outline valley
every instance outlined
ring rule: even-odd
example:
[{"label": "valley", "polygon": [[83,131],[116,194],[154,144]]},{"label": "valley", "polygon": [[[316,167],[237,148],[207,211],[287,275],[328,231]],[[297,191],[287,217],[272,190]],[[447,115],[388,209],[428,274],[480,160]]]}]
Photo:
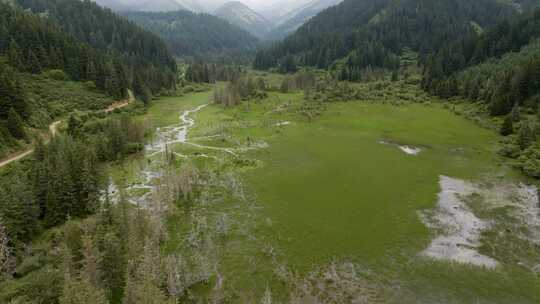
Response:
[{"label": "valley", "polygon": [[[171,139],[166,146],[177,168],[195,167],[201,180],[208,175],[218,175],[211,183],[228,184],[224,189],[213,189],[222,199],[206,193],[215,186],[207,184],[189,205],[175,205],[169,219],[169,240],[164,243],[167,252],[188,246],[195,228],[193,221],[205,221],[204,233],[211,243],[199,248],[217,267],[207,289],[191,291],[203,297],[213,297],[219,287],[229,300],[244,302],[258,298],[269,288],[274,300],[288,300],[282,295],[298,293],[297,297],[331,297],[332,288],[342,288],[343,296],[366,297],[369,303],[409,303],[428,302],[435,297],[444,302],[468,302],[505,303],[519,296],[523,303],[535,303],[538,290],[533,268],[538,255],[529,256],[539,239],[523,248],[516,248],[512,259],[506,253],[489,250],[501,246],[500,240],[488,237],[492,225],[479,232],[475,255],[486,254],[497,261],[495,267],[475,263],[473,258],[444,258],[438,263],[423,254],[437,239],[437,228],[424,220],[423,214],[435,212],[438,196],[446,176],[487,186],[492,183],[518,185],[519,180],[505,162],[492,153],[498,144],[496,135],[452,113],[437,103],[427,104],[407,103],[401,106],[351,102],[331,104],[319,120],[308,122],[295,111],[301,102],[300,94],[271,94],[267,99],[228,110],[207,104],[208,93],[155,102],[147,117],[160,126],[157,137]],[[113,170],[125,173],[113,175],[118,182],[136,185],[139,181],[135,167],[153,165],[129,163]],[[160,120],[163,115],[182,121],[186,128],[176,129],[179,134],[162,135],[159,130],[171,130]],[[332,266],[341,280],[322,287],[312,278],[304,282],[302,277],[328,276]],[[484,195],[484,190],[463,191],[452,189],[456,198]],[[503,194],[496,204],[515,204],[513,193]],[[399,145],[422,148],[418,154],[407,153]],[[158,185],[166,171],[150,173]],[[508,210],[488,221],[514,217]],[[129,186],[126,194],[142,195],[137,186]],[[490,208],[480,211],[470,204],[476,215],[483,218]],[[515,218],[517,230],[527,226],[523,219]],[[464,239],[457,246],[466,246],[469,236],[458,231]],[[149,171],[145,168],[139,178],[145,181]],[[159,154],[149,153],[151,159],[160,160]],[[454,230],[441,227],[443,235]],[[355,275],[351,277],[347,267],[353,267]],[[535,196],[532,206],[537,206],[539,199]]]},{"label": "valley", "polygon": [[540,0],[268,0],[156,0],[0,0],[0,304],[226,304],[230,303],[335,304],[469,303],[474,304],[540,303]]}]

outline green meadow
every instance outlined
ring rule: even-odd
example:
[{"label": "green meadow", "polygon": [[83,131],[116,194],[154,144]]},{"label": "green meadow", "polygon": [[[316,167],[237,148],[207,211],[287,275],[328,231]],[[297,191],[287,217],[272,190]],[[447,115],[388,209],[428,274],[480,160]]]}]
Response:
[{"label": "green meadow", "polygon": [[[473,181],[499,176],[513,175],[512,170],[496,154],[498,135],[454,114],[438,103],[392,105],[358,102],[337,103],[329,104],[320,118],[309,121],[297,112],[302,99],[302,93],[271,93],[264,101],[251,101],[232,108],[210,105],[192,116],[197,124],[188,132],[192,142],[208,146],[226,148],[247,147],[249,142],[265,142],[265,148],[247,149],[233,157],[223,151],[185,145],[174,146],[174,150],[187,155],[210,155],[222,160],[217,163],[208,158],[191,161],[201,168],[231,172],[240,177],[250,201],[255,204],[254,213],[238,212],[240,219],[252,222],[252,238],[240,233],[228,236],[220,251],[222,267],[236,296],[243,301],[257,299],[242,294],[261,294],[266,285],[278,291],[284,288],[273,270],[277,262],[301,275],[334,261],[350,261],[366,269],[368,280],[380,288],[381,302],[408,303],[510,303],[535,303],[540,297],[540,280],[531,273],[513,265],[503,265],[495,270],[488,270],[473,266],[429,260],[418,255],[430,242],[434,235],[421,221],[417,212],[435,207],[440,189],[438,182],[441,175]],[[209,102],[210,92],[178,97],[163,98],[155,103],[144,117],[156,127],[177,123],[180,112]],[[170,217],[167,223],[172,235],[181,235],[187,229],[181,225],[187,213],[181,212]],[[210,212],[225,212],[241,208],[224,194],[225,203]],[[166,251],[180,250],[183,237],[175,237],[163,246]],[[418,155],[407,154],[398,147],[406,145],[422,148]],[[270,255],[260,248],[269,246],[276,252]],[[252,161],[249,166],[238,165],[239,159]]]}]

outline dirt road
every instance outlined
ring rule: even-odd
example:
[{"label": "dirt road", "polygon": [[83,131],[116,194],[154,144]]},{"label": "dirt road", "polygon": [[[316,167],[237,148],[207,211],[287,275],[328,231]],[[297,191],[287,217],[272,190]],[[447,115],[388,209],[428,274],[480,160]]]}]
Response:
[{"label": "dirt road", "polygon": [[[7,158],[0,160],[0,168],[8,165],[13,162],[17,161],[33,153],[34,149],[32,147],[27,149]],[[133,93],[128,89],[128,95],[129,95],[128,99],[115,103],[110,106],[104,110],[105,113],[109,113],[113,111],[127,106],[132,103],[135,99]],[[56,121],[52,123],[48,126],[50,137],[54,137],[58,131],[58,127],[62,121]]]},{"label": "dirt road", "polygon": [[[35,150],[32,148],[30,148],[25,150],[7,158],[2,160],[0,160],[0,168],[1,168],[11,163],[19,160],[31,154]],[[50,136],[53,137],[56,135],[58,127],[61,122],[62,121],[56,121],[52,123],[48,126]]]}]

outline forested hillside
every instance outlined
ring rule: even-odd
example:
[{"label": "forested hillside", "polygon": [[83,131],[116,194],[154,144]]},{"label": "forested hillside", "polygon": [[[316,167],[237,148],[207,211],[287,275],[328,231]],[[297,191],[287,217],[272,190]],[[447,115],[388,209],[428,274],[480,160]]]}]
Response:
[{"label": "forested hillside", "polygon": [[255,48],[258,40],[253,36],[244,30],[220,18],[207,14],[198,14],[183,10],[183,11],[157,13],[141,12],[131,12],[121,13],[126,17],[142,27],[160,36],[168,45],[170,49],[178,57],[211,54],[211,55],[234,53],[240,51],[251,50]]},{"label": "forested hillside", "polygon": [[[54,118],[76,108],[82,110],[104,108],[115,99],[123,98],[130,86],[126,69],[123,65],[120,57],[91,47],[62,32],[60,28],[51,22],[39,16],[13,8],[5,4],[0,4],[0,92],[2,96],[0,100],[0,156],[3,156],[32,138],[25,130],[27,127],[36,128],[44,128]],[[77,84],[71,81],[85,82]]]},{"label": "forested hillside", "polygon": [[174,86],[174,82],[176,70],[176,64],[166,47],[159,37],[136,26],[132,23],[106,9],[104,9],[90,1],[64,0],[17,0],[16,2],[25,9],[40,14],[51,22],[58,25],[62,30],[77,39],[77,41],[86,43],[95,49],[110,53],[117,57],[125,70],[128,84],[134,87],[136,94],[141,95],[147,90],[156,93],[165,88],[170,88]]},{"label": "forested hillside", "polygon": [[102,109],[116,100],[127,98],[127,91],[130,87],[143,100],[147,102],[152,95],[175,87],[176,78],[176,63],[159,37],[139,28],[132,23],[88,1],[64,0],[21,0],[10,4],[0,3],[0,90],[3,96],[0,100],[0,117],[1,123],[0,156],[2,157],[30,141],[32,136],[24,131],[29,128],[45,128],[52,119],[73,110]]},{"label": "forested hillside", "polygon": [[[509,113],[514,103],[522,103],[530,97],[540,92],[538,86],[529,82],[540,75],[540,71],[536,67],[539,63],[540,52],[536,48],[537,43],[519,53],[522,48],[540,37],[540,9],[521,18],[510,21],[504,21],[492,29],[480,35],[465,36],[460,39],[444,44],[438,52],[429,57],[426,63],[424,75],[423,87],[432,93],[444,97],[449,97],[461,94],[474,100],[479,99],[489,101],[492,115],[501,115]],[[488,61],[490,62],[460,74],[456,75],[460,71]],[[485,68],[489,65],[493,68]],[[503,59],[498,59],[505,55]],[[461,83],[458,87],[457,82]]]},{"label": "forested hillside", "polygon": [[504,22],[480,35],[474,35],[444,44],[437,53],[430,55],[425,65],[422,84],[423,88],[433,94],[446,98],[460,97],[473,102],[476,109],[469,115],[476,119],[484,113],[492,117],[500,117],[503,122],[500,128],[501,135],[506,136],[505,147],[501,150],[501,154],[514,159],[515,166],[523,170],[528,175],[540,178],[540,148],[538,140],[539,136],[540,100],[540,9],[513,20]]},{"label": "forested hillside", "polygon": [[311,18],[317,15],[318,13],[331,6],[336,5],[343,0],[314,0],[296,9],[281,17],[281,22],[278,22],[278,25],[271,30],[271,31],[265,38],[269,40],[279,40],[284,38],[292,33],[296,30]]},{"label": "forested hillside", "polygon": [[273,47],[258,54],[254,66],[259,69],[266,69],[279,66],[284,71],[292,71],[296,65],[315,66],[327,69],[335,60],[346,58],[346,68],[351,71],[360,70],[368,66],[395,69],[399,64],[398,58],[403,48],[408,47],[419,53],[422,60],[444,42],[468,35],[494,25],[498,22],[518,14],[516,7],[506,2],[487,0],[472,1],[460,0],[406,0],[402,1],[388,0],[373,1],[369,0],[348,0],[324,11],[299,28],[295,33]]},{"label": "forested hillside", "polygon": [[[10,65],[19,71],[31,73],[39,73],[44,70],[57,69],[65,71],[72,80],[89,80],[94,81],[97,87],[104,90],[113,97],[123,97],[128,86],[126,71],[122,65],[119,56],[95,49],[86,43],[80,42],[63,32],[54,24],[48,20],[33,14],[14,9],[6,5],[1,5],[0,31],[1,33],[0,52],[6,56]],[[28,115],[22,113],[23,118]]]},{"label": "forested hillside", "polygon": [[214,15],[218,16],[240,27],[254,35],[261,38],[268,34],[270,30],[273,26],[272,22],[253,10],[249,7],[241,2],[237,1],[232,1],[227,3],[215,10]]}]

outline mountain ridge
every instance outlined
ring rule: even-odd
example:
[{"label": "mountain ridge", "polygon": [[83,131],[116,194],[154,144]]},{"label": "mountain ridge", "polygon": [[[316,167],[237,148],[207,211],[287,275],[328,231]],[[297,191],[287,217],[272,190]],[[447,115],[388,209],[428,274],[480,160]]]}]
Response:
[{"label": "mountain ridge", "polygon": [[269,33],[274,26],[274,24],[263,16],[252,9],[240,1],[230,1],[216,9],[213,14],[226,20],[248,31],[257,37],[262,38]]}]

